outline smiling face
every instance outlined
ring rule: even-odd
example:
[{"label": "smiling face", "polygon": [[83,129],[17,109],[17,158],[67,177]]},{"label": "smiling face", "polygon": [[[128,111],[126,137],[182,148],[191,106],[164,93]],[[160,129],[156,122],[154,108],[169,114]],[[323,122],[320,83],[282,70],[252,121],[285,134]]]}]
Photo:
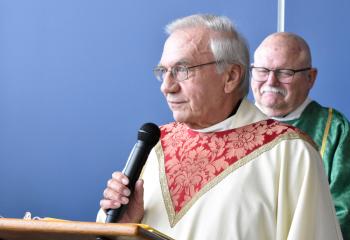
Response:
[{"label": "smiling face", "polygon": [[[207,127],[224,120],[233,108],[233,84],[228,84],[229,74],[226,72],[220,74],[216,71],[216,64],[212,64],[196,68],[190,69],[188,73],[188,79],[178,83],[168,71],[161,86],[161,90],[165,97],[176,121],[184,123],[194,129],[198,129]],[[177,65],[192,66],[215,61],[209,45],[209,34],[208,30],[197,28],[189,28],[191,29],[178,30],[171,34],[165,43],[162,56],[159,65],[168,69]]]},{"label": "smiling face", "polygon": [[[280,83],[271,71],[266,82],[258,82],[253,79],[251,81],[251,85],[256,103],[262,110],[266,114],[271,117],[282,117],[295,110],[298,106],[302,104],[307,97],[314,83],[316,77],[317,71],[315,68],[308,71],[296,72],[291,83]],[[299,69],[309,67],[311,66],[311,60],[307,50],[307,46],[301,41],[293,35],[286,33],[278,33],[266,38],[258,48],[254,55],[254,66],[267,68],[272,70],[277,69]]]}]

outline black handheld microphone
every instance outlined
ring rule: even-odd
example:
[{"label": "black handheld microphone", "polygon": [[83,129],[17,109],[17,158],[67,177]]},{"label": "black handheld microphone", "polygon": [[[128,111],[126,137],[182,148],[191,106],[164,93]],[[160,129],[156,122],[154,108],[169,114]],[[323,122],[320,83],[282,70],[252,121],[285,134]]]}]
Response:
[{"label": "black handheld microphone", "polygon": [[[160,136],[160,130],[158,126],[153,123],[146,123],[141,126],[138,132],[138,141],[134,146],[130,154],[127,162],[124,168],[123,172],[129,179],[129,184],[127,185],[130,190],[132,195],[134,188],[135,184],[138,179],[144,165],[152,148],[154,147],[159,140]],[[106,223],[114,223],[120,220],[128,205],[122,205],[116,209],[108,209],[107,212]]]}]

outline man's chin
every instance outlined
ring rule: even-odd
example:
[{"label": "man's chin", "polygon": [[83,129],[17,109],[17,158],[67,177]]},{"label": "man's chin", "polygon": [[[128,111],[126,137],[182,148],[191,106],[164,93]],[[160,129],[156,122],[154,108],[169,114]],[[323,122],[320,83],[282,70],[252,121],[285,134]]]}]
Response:
[{"label": "man's chin", "polygon": [[173,117],[176,122],[184,122],[185,120],[184,116],[176,111],[173,111]]},{"label": "man's chin", "polygon": [[173,111],[173,117],[176,122],[185,123],[185,124],[190,123],[193,118],[190,117],[192,116],[188,114],[184,114],[184,112],[183,111],[179,112],[181,111]]},{"label": "man's chin", "polygon": [[284,115],[284,110],[276,106],[277,105],[274,105],[270,106],[264,106],[263,105],[262,110],[264,113],[265,114],[270,117],[280,117]]},{"label": "man's chin", "polygon": [[267,108],[276,110],[280,109],[283,104],[282,102],[277,100],[278,99],[270,99],[262,102],[258,104],[264,108]]}]

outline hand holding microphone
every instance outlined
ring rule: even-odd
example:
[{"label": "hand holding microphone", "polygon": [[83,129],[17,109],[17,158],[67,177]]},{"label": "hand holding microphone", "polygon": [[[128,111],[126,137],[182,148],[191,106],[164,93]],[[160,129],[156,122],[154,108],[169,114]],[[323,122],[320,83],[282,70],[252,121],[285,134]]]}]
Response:
[{"label": "hand holding microphone", "polygon": [[147,123],[142,126],[138,132],[138,140],[131,152],[123,172],[117,172],[113,173],[112,178],[108,182],[107,187],[104,192],[104,198],[100,203],[101,208],[106,210],[107,214],[106,223],[119,222],[136,222],[140,221],[143,215],[143,183],[141,180],[137,181],[150,152],[154,145],[159,141],[160,133],[158,126],[152,123]]},{"label": "hand holding microphone", "polygon": [[[143,181],[139,180],[136,182],[133,195],[128,187],[128,184],[123,183],[129,183],[128,177],[121,172],[114,172],[111,179],[107,182],[107,188],[103,191],[104,199],[100,203],[101,208],[108,212],[114,209],[118,211],[115,219],[108,218],[108,214],[105,222],[108,223],[114,222],[125,223],[138,223],[142,218],[144,213],[143,202]],[[120,207],[125,208],[121,211]]]}]

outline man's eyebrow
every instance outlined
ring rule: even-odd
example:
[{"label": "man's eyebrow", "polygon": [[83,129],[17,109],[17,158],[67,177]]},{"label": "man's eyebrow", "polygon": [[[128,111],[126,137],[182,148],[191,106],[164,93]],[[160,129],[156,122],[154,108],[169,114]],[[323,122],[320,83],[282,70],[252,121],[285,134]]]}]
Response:
[{"label": "man's eyebrow", "polygon": [[181,60],[175,63],[175,65],[189,65],[189,61],[184,59],[185,60]]},{"label": "man's eyebrow", "polygon": [[[171,65],[173,66],[185,65],[184,66],[190,65],[190,61],[184,59],[182,60],[177,61],[175,64]],[[160,67],[165,68],[160,62],[157,67]]]}]

